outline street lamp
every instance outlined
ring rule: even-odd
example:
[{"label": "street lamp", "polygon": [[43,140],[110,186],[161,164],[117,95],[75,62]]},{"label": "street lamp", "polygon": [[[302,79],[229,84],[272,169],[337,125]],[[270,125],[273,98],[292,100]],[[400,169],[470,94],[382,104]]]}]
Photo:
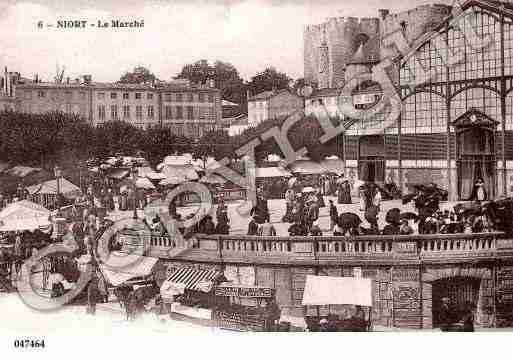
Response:
[{"label": "street lamp", "polygon": [[62,171],[60,167],[59,166],[55,166],[54,171],[54,175],[56,179],[57,193],[57,197],[56,204],[58,208],[60,204],[60,179],[62,176]]},{"label": "street lamp", "polygon": [[137,189],[136,184],[137,176],[138,172],[136,167],[132,167],[132,174],[134,190],[133,192],[134,194],[134,199],[133,197],[134,202],[134,206],[133,219],[137,219],[138,218],[137,211]]}]

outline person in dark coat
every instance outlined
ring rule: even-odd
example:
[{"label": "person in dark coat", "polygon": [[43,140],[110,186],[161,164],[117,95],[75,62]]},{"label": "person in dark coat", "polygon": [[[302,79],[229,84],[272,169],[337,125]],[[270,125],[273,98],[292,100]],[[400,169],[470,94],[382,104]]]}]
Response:
[{"label": "person in dark coat", "polygon": [[348,180],[341,178],[343,179],[339,180],[337,188],[338,192],[338,203],[341,204],[350,204],[352,203],[351,194],[351,186]]},{"label": "person in dark coat", "polygon": [[229,235],[230,226],[229,225],[226,221],[221,221],[220,223],[219,221],[215,229],[216,234],[225,235]]},{"label": "person in dark coat", "polygon": [[306,227],[303,223],[299,222],[295,222],[289,227],[288,231],[290,236],[306,236],[308,235],[308,231]]},{"label": "person in dark coat", "polygon": [[215,225],[213,221],[211,216],[206,216],[205,219],[206,219],[204,223],[203,230],[202,234],[203,233],[208,235],[215,234],[216,230],[215,229]]},{"label": "person in dark coat", "polygon": [[465,312],[464,312],[462,320],[463,324],[463,331],[466,332],[474,332],[474,322],[473,305],[469,302],[467,302],[465,306]]},{"label": "person in dark coat", "polygon": [[329,204],[330,206],[329,210],[330,222],[330,231],[332,231],[334,227],[338,220],[338,210],[333,201],[334,200],[329,200]]},{"label": "person in dark coat", "polygon": [[249,222],[248,227],[247,235],[255,235],[255,237],[258,233],[258,225],[253,217],[252,220]]},{"label": "person in dark coat", "polygon": [[98,280],[98,278],[94,275],[93,275],[90,282],[88,287],[87,298],[88,305],[87,308],[87,313],[90,314],[95,315],[96,309],[96,304],[99,297]]},{"label": "person in dark coat", "polygon": [[316,193],[317,204],[319,208],[323,208],[327,206],[326,205],[322,194],[320,190],[317,190]]}]

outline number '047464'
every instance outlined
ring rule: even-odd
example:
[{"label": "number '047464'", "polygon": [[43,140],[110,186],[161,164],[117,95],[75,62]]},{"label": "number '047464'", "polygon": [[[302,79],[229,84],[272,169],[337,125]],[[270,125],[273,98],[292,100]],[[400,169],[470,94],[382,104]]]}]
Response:
[{"label": "number '047464'", "polygon": [[15,340],[14,341],[14,347],[17,348],[45,348],[45,343],[44,339],[17,339]]}]

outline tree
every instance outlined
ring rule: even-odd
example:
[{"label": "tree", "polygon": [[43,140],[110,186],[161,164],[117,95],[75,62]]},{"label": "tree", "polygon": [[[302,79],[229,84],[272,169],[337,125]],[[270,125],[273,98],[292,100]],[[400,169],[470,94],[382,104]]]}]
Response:
[{"label": "tree", "polygon": [[198,159],[203,161],[203,167],[206,168],[208,158],[212,157],[216,160],[220,160],[226,157],[231,159],[235,158],[234,145],[227,131],[223,130],[215,130],[204,134],[197,142],[196,144],[192,145],[192,155],[194,159]]},{"label": "tree", "polygon": [[104,158],[115,155],[117,153],[122,153],[125,155],[135,155],[144,145],[144,131],[135,127],[132,125],[123,121],[110,121],[99,127],[95,128],[95,134],[94,153],[97,158]]},{"label": "tree", "polygon": [[153,73],[152,73],[146,68],[142,66],[136,66],[132,72],[127,72],[120,78],[119,83],[137,84],[144,83],[151,83],[157,81],[159,81]]},{"label": "tree", "polygon": [[218,60],[217,60],[211,65],[207,60],[203,59],[192,64],[188,64],[184,66],[179,74],[174,78],[179,79],[187,79],[196,84],[207,84],[209,80],[214,80],[214,86],[221,90],[221,97],[224,99],[241,105],[241,109],[243,112],[247,112],[246,94],[246,88],[243,80],[240,76],[238,71],[232,64]]},{"label": "tree", "polygon": [[305,88],[305,79],[303,78],[299,78],[294,81],[293,87],[293,91],[295,94],[299,94],[299,92],[304,86]]},{"label": "tree", "polygon": [[163,161],[166,156],[173,154],[179,154],[187,152],[190,150],[190,140],[176,135],[172,132],[170,128],[162,128],[158,126],[156,127],[151,127],[146,130],[144,134],[144,139],[141,148],[145,153],[146,158],[150,163],[150,165],[154,166]]},{"label": "tree", "polygon": [[290,85],[292,80],[287,74],[279,72],[273,67],[267,67],[264,71],[253,76],[248,84],[248,88],[253,95],[260,93],[264,91],[269,91],[274,89],[278,90],[283,89],[288,89]]}]

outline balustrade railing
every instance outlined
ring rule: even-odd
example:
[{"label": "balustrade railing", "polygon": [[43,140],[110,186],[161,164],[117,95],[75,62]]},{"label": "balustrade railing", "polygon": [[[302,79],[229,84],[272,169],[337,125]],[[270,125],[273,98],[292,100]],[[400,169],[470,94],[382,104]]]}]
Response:
[{"label": "balustrade railing", "polygon": [[[492,232],[490,233],[457,234],[415,235],[408,236],[404,235],[391,236],[387,235],[376,236],[340,237],[276,237],[220,235],[207,235],[197,234],[191,239],[188,248],[194,248],[216,257],[228,257],[233,256],[252,257],[272,256],[294,258],[306,257],[323,258],[351,256],[362,257],[429,257],[459,255],[470,252],[486,255],[502,249],[513,249],[513,239],[508,239],[503,232]],[[166,235],[143,233],[126,232],[120,234],[124,244],[157,251],[172,249],[177,246],[176,240]],[[510,243],[505,248],[504,243]]]},{"label": "balustrade railing", "polygon": [[244,256],[281,255],[291,256],[298,255],[308,255],[316,257],[345,256],[433,256],[439,254],[451,255],[466,252],[472,252],[485,253],[495,251],[497,247],[496,242],[498,238],[504,237],[504,233],[498,232],[490,233],[458,234],[398,236],[364,236],[345,238],[347,237],[265,237],[255,236],[197,235],[198,249],[217,250],[221,256],[240,255]]}]

